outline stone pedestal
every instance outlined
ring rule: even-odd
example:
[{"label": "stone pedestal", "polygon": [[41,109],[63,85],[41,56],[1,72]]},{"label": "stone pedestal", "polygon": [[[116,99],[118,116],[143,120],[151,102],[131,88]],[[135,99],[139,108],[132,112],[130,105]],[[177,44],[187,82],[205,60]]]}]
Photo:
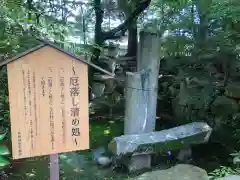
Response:
[{"label": "stone pedestal", "polygon": [[181,149],[180,154],[179,152],[178,158],[183,161],[188,159],[191,155],[191,147],[189,150],[190,145],[194,145],[208,142],[212,131],[212,128],[207,124],[203,122],[195,122],[173,128],[160,131],[156,132],[143,133],[139,134],[131,134],[119,136],[114,138],[110,143],[108,148],[113,154],[117,156],[128,157],[132,155],[132,158],[124,163],[128,167],[129,171],[133,171],[151,167],[151,155],[155,153],[167,153],[167,152]]},{"label": "stone pedestal", "polygon": [[144,153],[140,154],[139,153],[137,154],[133,154],[128,165],[127,165],[129,172],[133,172],[144,169],[147,168],[145,169],[151,168],[151,155],[149,154]]}]

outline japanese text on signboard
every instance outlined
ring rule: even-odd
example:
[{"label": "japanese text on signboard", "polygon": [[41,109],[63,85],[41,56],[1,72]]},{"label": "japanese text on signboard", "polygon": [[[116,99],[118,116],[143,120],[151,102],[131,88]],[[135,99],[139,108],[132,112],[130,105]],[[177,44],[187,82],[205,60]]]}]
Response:
[{"label": "japanese text on signboard", "polygon": [[80,131],[79,127],[80,123],[79,114],[80,111],[78,99],[79,99],[80,90],[79,83],[79,78],[75,76],[71,76],[73,77],[70,77],[70,95],[72,99],[72,106],[70,110],[71,112],[72,130],[72,134],[73,140],[76,145],[78,144],[77,137],[80,136]]}]

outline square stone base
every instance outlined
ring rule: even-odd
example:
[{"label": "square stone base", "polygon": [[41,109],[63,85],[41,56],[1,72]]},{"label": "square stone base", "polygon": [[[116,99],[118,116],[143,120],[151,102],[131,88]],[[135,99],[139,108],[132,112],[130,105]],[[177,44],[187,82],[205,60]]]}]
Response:
[{"label": "square stone base", "polygon": [[127,165],[129,172],[132,172],[140,170],[147,168],[151,168],[151,155],[149,154],[133,154],[133,155],[130,160],[129,164]]}]

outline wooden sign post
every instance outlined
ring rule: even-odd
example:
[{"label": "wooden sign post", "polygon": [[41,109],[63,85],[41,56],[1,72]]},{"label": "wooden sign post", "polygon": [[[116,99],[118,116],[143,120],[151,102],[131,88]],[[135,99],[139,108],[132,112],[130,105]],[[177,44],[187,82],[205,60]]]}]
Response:
[{"label": "wooden sign post", "polygon": [[59,162],[59,158],[58,154],[52,154],[54,155],[49,155],[50,163],[50,180],[59,180],[60,173]]},{"label": "wooden sign post", "polygon": [[51,180],[59,180],[59,172],[58,153],[89,149],[89,130],[88,107],[88,64],[106,73],[112,74],[69,53],[49,43],[43,43],[43,44],[10,60],[5,61],[0,63],[0,66],[7,64],[8,72],[8,81],[10,109],[11,125],[12,151],[13,159],[27,158],[37,156],[50,155],[50,176]]}]

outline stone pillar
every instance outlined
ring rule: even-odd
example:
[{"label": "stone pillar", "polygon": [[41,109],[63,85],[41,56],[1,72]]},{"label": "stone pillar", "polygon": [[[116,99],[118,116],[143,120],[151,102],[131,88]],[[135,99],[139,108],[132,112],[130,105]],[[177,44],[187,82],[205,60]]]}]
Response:
[{"label": "stone pillar", "polygon": [[[157,34],[142,32],[140,34],[140,43],[137,60],[138,62],[138,72],[134,73],[128,72],[127,75],[125,89],[125,100],[126,104],[125,108],[125,113],[124,134],[136,134],[150,132],[155,131],[156,113],[157,102],[158,84],[158,78],[160,62],[160,55],[159,38]],[[133,155],[128,166],[129,171],[133,171],[145,168],[151,168],[151,155],[146,153],[134,154]]]}]

